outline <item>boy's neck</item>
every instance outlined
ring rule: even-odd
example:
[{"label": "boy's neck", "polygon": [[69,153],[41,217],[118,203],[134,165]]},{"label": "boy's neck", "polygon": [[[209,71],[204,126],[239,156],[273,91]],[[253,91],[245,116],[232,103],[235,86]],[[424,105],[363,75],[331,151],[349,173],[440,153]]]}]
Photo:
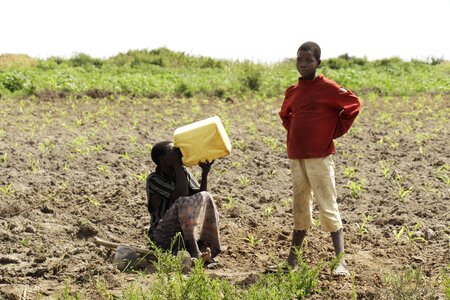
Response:
[{"label": "boy's neck", "polygon": [[316,74],[315,72],[311,74],[310,75],[305,77],[301,77],[302,80],[314,80],[316,78]]}]

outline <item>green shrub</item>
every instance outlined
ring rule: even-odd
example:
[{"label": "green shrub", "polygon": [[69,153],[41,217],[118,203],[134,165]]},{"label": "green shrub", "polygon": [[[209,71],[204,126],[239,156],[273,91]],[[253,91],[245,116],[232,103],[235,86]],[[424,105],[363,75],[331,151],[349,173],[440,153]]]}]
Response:
[{"label": "green shrub", "polygon": [[9,74],[4,77],[1,81],[2,85],[8,90],[13,93],[22,89],[23,89],[26,81],[26,78],[21,73],[18,73],[14,74]]},{"label": "green shrub", "polygon": [[189,98],[193,96],[193,93],[190,87],[184,82],[181,82],[177,84],[175,88],[175,93],[179,96],[181,96]]},{"label": "green shrub", "polygon": [[[10,62],[12,58],[2,57],[11,69],[0,71],[0,93],[5,94],[32,94],[44,91],[62,91],[66,93],[81,94],[94,90],[99,90],[139,97],[147,97],[148,95],[192,97],[229,97],[236,99],[251,97],[261,99],[274,98],[282,98],[285,89],[296,82],[299,76],[295,66],[295,59],[291,58],[271,65],[256,63],[248,61],[244,62],[214,59],[209,57],[193,56],[163,48],[151,50],[131,50],[105,60],[93,58],[85,54],[79,54],[69,59],[54,57],[43,60],[37,60],[35,64],[23,64],[16,68]],[[376,94],[386,96],[408,96],[420,93],[440,93],[445,94],[450,92],[450,65],[448,61],[437,64],[439,60],[405,62],[398,58],[391,58],[373,61],[344,54],[336,58],[323,60],[322,66],[318,71],[361,96],[368,94]]]},{"label": "green shrub", "polygon": [[93,58],[86,54],[80,53],[69,59],[69,61],[70,65],[76,67],[83,67],[90,66],[101,67],[103,63],[102,59]]},{"label": "green shrub", "polygon": [[244,87],[245,88],[249,89],[251,91],[258,91],[260,88],[262,84],[262,67],[255,64],[248,62],[246,62],[242,64],[241,69],[242,74],[240,80]]}]

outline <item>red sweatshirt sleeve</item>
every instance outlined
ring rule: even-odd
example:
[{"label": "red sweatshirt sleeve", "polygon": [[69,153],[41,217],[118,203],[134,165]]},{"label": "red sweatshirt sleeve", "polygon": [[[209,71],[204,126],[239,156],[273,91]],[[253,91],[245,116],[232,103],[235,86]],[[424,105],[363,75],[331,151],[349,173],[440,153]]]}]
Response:
[{"label": "red sweatshirt sleeve", "polygon": [[291,119],[292,108],[291,107],[291,101],[288,97],[293,91],[293,90],[295,86],[291,86],[286,90],[285,95],[285,96],[279,115],[282,121],[282,124],[285,129],[289,131],[290,127]]},{"label": "red sweatshirt sleeve", "polygon": [[360,110],[361,103],[357,96],[352,92],[341,87],[339,90],[339,93],[337,97],[337,104],[340,110],[341,109],[338,120],[333,137],[333,139],[339,138],[347,132],[350,128],[358,114]]}]

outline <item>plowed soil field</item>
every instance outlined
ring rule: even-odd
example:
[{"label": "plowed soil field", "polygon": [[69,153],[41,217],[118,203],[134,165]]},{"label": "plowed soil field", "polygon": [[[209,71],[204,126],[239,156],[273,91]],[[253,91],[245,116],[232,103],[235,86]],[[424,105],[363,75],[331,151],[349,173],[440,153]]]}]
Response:
[{"label": "plowed soil field", "polygon": [[[146,247],[144,232],[150,221],[146,207],[145,177],[155,168],[150,156],[151,145],[163,140],[170,140],[177,127],[215,115],[220,116],[234,146],[231,155],[215,161],[209,177],[209,189],[217,204],[220,214],[220,231],[224,251],[219,257],[220,266],[206,272],[238,284],[251,284],[262,274],[267,266],[287,258],[293,224],[291,180],[285,145],[285,133],[277,114],[282,100],[224,99],[136,99],[111,95],[107,98],[73,97],[48,93],[32,99],[0,99],[0,299],[56,299],[65,288],[79,293],[86,299],[101,299],[103,290],[117,296],[139,276],[132,272],[122,273],[111,263],[112,251],[93,243],[93,237],[140,247]],[[407,267],[420,268],[426,286],[442,294],[441,275],[449,263],[450,205],[449,133],[450,97],[441,95],[424,95],[415,97],[363,97],[363,109],[350,133],[337,140],[337,153],[334,157],[339,205],[345,228],[346,257],[352,276],[348,278],[333,278],[326,266],[333,258],[333,250],[330,237],[316,226],[308,232],[304,255],[306,261],[312,265],[325,264],[320,274],[320,292],[311,298],[318,299],[349,299],[355,294],[360,299],[380,299],[387,289],[386,276],[403,273]],[[194,166],[193,173],[199,175],[201,170]]]}]

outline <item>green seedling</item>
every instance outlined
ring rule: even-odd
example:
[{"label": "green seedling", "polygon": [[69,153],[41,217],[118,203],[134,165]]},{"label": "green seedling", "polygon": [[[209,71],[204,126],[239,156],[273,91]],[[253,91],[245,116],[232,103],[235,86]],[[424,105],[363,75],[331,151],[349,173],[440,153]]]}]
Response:
[{"label": "green seedling", "polygon": [[395,169],[393,172],[394,177],[393,175],[394,181],[396,181],[398,185],[399,183],[404,181],[404,179]]},{"label": "green seedling", "polygon": [[351,197],[353,198],[357,198],[361,195],[360,194],[364,189],[365,180],[361,178],[359,182],[356,182],[351,180],[347,183],[346,187],[350,189]]},{"label": "green seedling", "polygon": [[237,202],[236,201],[233,197],[232,195],[229,195],[227,196],[228,202],[225,206],[226,209],[231,209],[236,206]]},{"label": "green seedling", "polygon": [[399,143],[395,141],[391,141],[393,142],[390,142],[390,146],[395,150],[398,149],[399,145]]},{"label": "green seedling", "polygon": [[249,184],[250,180],[245,175],[241,175],[240,177],[239,175],[239,181],[242,186],[245,186]]},{"label": "green seedling", "polygon": [[107,128],[109,127],[108,122],[107,120],[102,120],[98,123],[101,125],[99,126],[103,128]]},{"label": "green seedling", "polygon": [[231,165],[235,168],[238,169],[242,168],[242,163],[238,161],[233,161]]},{"label": "green seedling", "polygon": [[344,176],[348,178],[354,178],[356,174],[356,172],[355,168],[351,167],[346,167],[344,170]]},{"label": "green seedling", "polygon": [[91,196],[85,196],[85,200],[86,198],[90,203],[96,207],[97,207],[101,204],[100,203],[98,200]]},{"label": "green seedling", "polygon": [[113,294],[109,292],[108,283],[104,278],[99,278],[95,280],[95,287],[97,291],[100,295],[102,299],[106,299],[110,300],[114,299],[114,298]]},{"label": "green seedling", "polygon": [[417,236],[417,232],[419,228],[420,229],[422,225],[422,222],[420,221],[416,223],[411,230],[410,230],[408,226],[406,228],[406,237],[409,242],[425,242],[427,241],[423,238],[419,236]]},{"label": "green seedling", "polygon": [[100,164],[100,165],[97,166],[97,170],[98,169],[100,173],[106,173],[104,174],[110,173],[110,171],[108,167],[108,166]]},{"label": "green seedling", "polygon": [[362,132],[362,128],[356,126],[352,126],[354,127],[351,127],[348,133],[350,135],[355,135],[361,132]]},{"label": "green seedling", "polygon": [[131,159],[129,154],[126,152],[124,153],[119,155],[120,157],[124,159],[129,161]]},{"label": "green seedling", "polygon": [[433,137],[434,136],[430,133],[417,133],[415,137],[416,141],[416,142],[418,145],[422,145],[423,143],[428,141],[432,139]]},{"label": "green seedling", "polygon": [[148,143],[144,145],[145,149],[146,149],[147,153],[151,153],[151,151],[153,147],[153,145],[152,144],[148,144]]},{"label": "green seedling", "polygon": [[288,208],[290,208],[292,205],[293,199],[290,197],[282,199],[282,202],[281,200],[283,207]]},{"label": "green seedling", "polygon": [[274,169],[268,171],[268,175],[270,178],[274,177],[277,173],[278,172]]},{"label": "green seedling", "polygon": [[419,146],[418,151],[420,155],[424,155],[425,152],[422,146]]},{"label": "green seedling", "polygon": [[374,220],[373,216],[363,214],[363,222],[359,224],[360,223],[355,223],[355,225],[358,231],[358,233],[360,236],[364,236],[364,234],[368,233],[366,226],[366,224]]},{"label": "green seedling", "polygon": [[129,136],[129,141],[134,145],[138,144],[137,143],[137,137],[133,136]]},{"label": "green seedling", "polygon": [[263,239],[258,239],[252,235],[250,233],[245,239],[244,237],[244,241],[245,241],[253,248],[258,244],[263,241],[261,240]]},{"label": "green seedling", "polygon": [[84,155],[89,155],[90,153],[90,148],[87,144],[88,141],[86,137],[78,136],[73,139],[70,145],[73,151],[74,151],[77,153]]},{"label": "green seedling", "polygon": [[82,123],[84,123],[82,118],[75,118],[72,122],[75,126],[80,126],[84,124]]},{"label": "green seedling", "polygon": [[385,161],[380,161],[381,171],[381,172],[383,176],[383,177],[387,178],[389,176],[392,165],[393,164]]},{"label": "green seedling", "polygon": [[400,241],[400,240],[402,237],[404,233],[405,229],[404,225],[399,231],[395,230],[393,232],[395,238],[397,242]]},{"label": "green seedling", "polygon": [[96,145],[92,147],[92,150],[96,151],[98,153],[102,151],[103,151],[104,147],[102,144],[96,144]]},{"label": "green seedling", "polygon": [[405,188],[399,184],[399,189],[397,190],[396,197],[400,200],[404,201],[408,195],[412,192],[413,188],[412,187],[408,189]]},{"label": "green seedling", "polygon": [[316,219],[313,219],[313,224],[316,228],[320,228],[321,227],[321,223],[320,218]]},{"label": "green seedling", "polygon": [[246,140],[239,139],[235,139],[237,140],[234,140],[232,144],[233,148],[237,149],[241,151],[245,151],[247,149],[247,145],[245,141]]},{"label": "green seedling", "polygon": [[437,178],[445,183],[445,184],[450,185],[450,166],[449,164],[445,164],[441,166],[435,171],[435,173]]},{"label": "green seedling", "polygon": [[4,194],[5,195],[10,195],[14,193],[16,191],[12,189],[13,184],[11,183],[8,184],[8,185],[0,187],[0,193]]},{"label": "green seedling", "polygon": [[69,182],[67,181],[62,181],[59,186],[59,189],[63,190],[61,191],[67,190],[67,189],[69,186]]},{"label": "green seedling", "polygon": [[147,172],[142,172],[138,174],[132,174],[133,177],[140,181],[141,181],[145,182],[147,178],[148,175]]},{"label": "green seedling", "polygon": [[25,247],[28,247],[30,243],[31,238],[29,237],[24,237],[20,242],[21,245]]},{"label": "green seedling", "polygon": [[402,237],[405,237],[408,242],[425,242],[427,241],[423,238],[419,236],[417,236],[417,230],[421,228],[422,224],[421,220],[414,225],[412,229],[410,229],[408,225],[404,225],[398,232],[394,229],[394,235],[397,241],[400,241]]},{"label": "green seedling", "polygon": [[5,163],[7,161],[8,155],[6,152],[4,153],[0,156],[0,163]]},{"label": "green seedling", "polygon": [[248,122],[247,124],[246,122],[246,127],[249,133],[253,135],[257,133],[257,129],[255,124],[252,122]]},{"label": "green seedling", "polygon": [[265,209],[264,207],[263,214],[266,218],[267,218],[273,215],[274,211],[274,207],[271,205],[267,206]]},{"label": "green seedling", "polygon": [[31,153],[27,155],[27,159],[30,165],[30,168],[33,173],[36,173],[39,169],[39,160],[35,159]]},{"label": "green seedling", "polygon": [[47,139],[46,139],[40,143],[39,144],[38,149],[39,147],[40,152],[45,153],[49,153],[53,151],[56,147],[56,145],[54,141],[51,141]]},{"label": "green seedling", "polygon": [[278,147],[279,149],[278,141],[274,138],[270,136],[267,136],[263,137],[263,142],[267,145],[269,146],[272,151],[277,151]]}]

